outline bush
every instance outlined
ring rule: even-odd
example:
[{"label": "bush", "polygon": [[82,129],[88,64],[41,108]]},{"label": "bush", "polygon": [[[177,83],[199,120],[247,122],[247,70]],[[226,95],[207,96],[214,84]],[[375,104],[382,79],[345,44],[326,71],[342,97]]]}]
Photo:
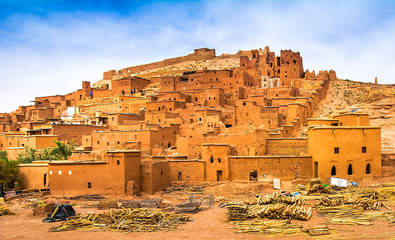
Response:
[{"label": "bush", "polygon": [[22,179],[20,174],[19,173],[18,165],[18,161],[8,160],[6,151],[0,151],[0,184],[4,186],[5,190],[8,191],[16,187],[21,187],[22,185]]}]

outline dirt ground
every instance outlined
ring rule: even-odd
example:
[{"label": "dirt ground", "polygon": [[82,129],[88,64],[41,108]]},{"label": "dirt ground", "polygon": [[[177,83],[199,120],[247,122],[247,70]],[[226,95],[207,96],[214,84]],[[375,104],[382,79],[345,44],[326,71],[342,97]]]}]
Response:
[{"label": "dirt ground", "polygon": [[[218,207],[218,203],[211,209],[193,214],[189,214],[193,219],[193,221],[180,226],[179,230],[167,232],[154,232],[124,233],[108,231],[104,231],[86,232],[78,230],[61,232],[48,232],[49,228],[60,225],[62,223],[42,223],[43,216],[32,216],[33,209],[32,200],[27,199],[11,200],[7,205],[16,215],[0,216],[0,239],[38,239],[39,237],[45,239],[71,239],[75,240],[82,239],[171,239],[289,239],[291,238],[295,240],[304,239],[395,239],[395,226],[390,227],[388,221],[374,221],[372,226],[341,225],[336,225],[326,224],[325,218],[321,215],[315,212],[309,221],[302,221],[292,220],[292,223],[302,224],[305,227],[325,224],[332,230],[330,235],[314,237],[304,234],[276,236],[241,233],[236,233],[231,224],[227,222],[226,213],[226,209]],[[274,191],[269,185],[260,183],[225,183],[223,184],[206,187],[205,194],[213,194],[215,197],[222,196],[230,200],[237,199],[242,199],[244,195],[248,198],[257,194],[261,194],[270,193]],[[98,212],[97,208],[86,208],[86,205],[92,204],[92,201],[80,200],[68,200],[53,196],[46,196],[44,201],[49,202],[69,202],[79,214]],[[184,201],[188,198],[188,194],[178,193],[167,193],[148,196],[142,196],[145,198],[162,198],[167,203]],[[376,183],[393,182],[395,179],[383,179],[372,181],[366,181],[366,185]],[[284,182],[281,188],[289,190],[292,186],[292,182]],[[395,202],[389,202],[388,206],[395,210]],[[310,199],[307,203],[313,206],[315,201]],[[118,200],[131,198],[117,197]]]}]

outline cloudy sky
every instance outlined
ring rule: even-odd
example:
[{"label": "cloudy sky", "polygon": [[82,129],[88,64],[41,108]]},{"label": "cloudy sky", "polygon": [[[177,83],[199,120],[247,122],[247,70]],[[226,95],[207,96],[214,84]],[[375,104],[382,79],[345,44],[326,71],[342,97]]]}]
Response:
[{"label": "cloudy sky", "polygon": [[268,46],[278,54],[282,48],[300,52],[303,57],[305,69],[336,69],[339,78],[368,82],[374,81],[374,76],[378,77],[380,83],[393,84],[395,80],[395,1],[382,1],[378,0],[366,1],[322,1],[318,0],[306,1],[164,1],[44,0],[25,1],[11,0],[0,0],[0,112],[8,112],[16,110],[18,105],[29,105],[35,96],[43,96],[69,93],[81,87],[81,81],[95,82],[100,80],[104,71],[136,65],[188,54],[195,48],[207,47],[217,49],[217,55],[224,53],[235,53],[240,49],[246,50],[262,48]]}]

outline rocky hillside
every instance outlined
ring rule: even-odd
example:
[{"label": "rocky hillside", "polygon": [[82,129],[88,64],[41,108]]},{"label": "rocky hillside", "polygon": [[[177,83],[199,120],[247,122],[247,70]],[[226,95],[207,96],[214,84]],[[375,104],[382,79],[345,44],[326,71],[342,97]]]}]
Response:
[{"label": "rocky hillside", "polygon": [[183,72],[190,71],[201,70],[206,67],[209,70],[214,70],[233,69],[239,67],[239,57],[235,56],[224,58],[219,57],[209,60],[191,61],[187,61],[176,64],[163,67],[140,72],[136,75],[143,78],[158,77],[173,75],[182,75]]},{"label": "rocky hillside", "polygon": [[340,113],[349,112],[356,109],[356,112],[365,112],[369,113],[370,125],[375,126],[382,126],[382,152],[395,152],[395,85],[377,85],[369,83],[356,82],[347,80],[336,80],[331,82],[328,91],[326,99],[322,101],[314,113],[312,117],[328,117],[333,114]]}]

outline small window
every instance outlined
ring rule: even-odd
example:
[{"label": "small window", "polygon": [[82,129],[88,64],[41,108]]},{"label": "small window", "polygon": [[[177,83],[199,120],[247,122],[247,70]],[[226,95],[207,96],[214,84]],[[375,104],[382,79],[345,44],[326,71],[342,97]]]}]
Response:
[{"label": "small window", "polygon": [[335,147],[334,150],[334,154],[339,154],[339,147]]},{"label": "small window", "polygon": [[362,147],[362,153],[366,153],[367,151],[367,147]]},{"label": "small window", "polygon": [[120,161],[118,159],[117,161],[117,165],[120,165]]},{"label": "small window", "polygon": [[243,106],[246,106],[246,102],[243,102]]},{"label": "small window", "polygon": [[349,164],[348,169],[348,175],[352,175],[353,173],[352,164]]},{"label": "small window", "polygon": [[336,168],[334,165],[331,170],[331,176],[335,176],[336,174]]},{"label": "small window", "polygon": [[221,163],[221,158],[218,158],[218,163]]},{"label": "small window", "polygon": [[370,174],[371,172],[371,166],[369,162],[366,166],[366,174]]},{"label": "small window", "polygon": [[109,144],[111,143],[107,142],[107,146],[111,145]]},{"label": "small window", "polygon": [[214,162],[214,158],[212,156],[210,159],[210,163],[213,163]]},{"label": "small window", "polygon": [[87,186],[90,190],[92,187],[91,182],[88,182],[87,185]]},{"label": "small window", "polygon": [[100,141],[97,141],[97,144],[100,144]]},{"label": "small window", "polygon": [[120,143],[120,141],[117,141],[117,145],[121,144]]},{"label": "small window", "polygon": [[163,170],[161,170],[161,175],[163,175]]}]

